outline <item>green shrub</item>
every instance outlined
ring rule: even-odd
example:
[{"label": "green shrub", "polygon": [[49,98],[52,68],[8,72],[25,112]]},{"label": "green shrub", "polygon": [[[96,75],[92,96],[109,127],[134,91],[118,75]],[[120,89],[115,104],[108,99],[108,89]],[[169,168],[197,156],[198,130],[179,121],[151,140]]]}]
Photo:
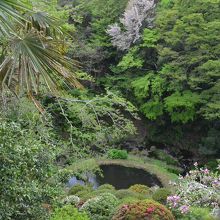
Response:
[{"label": "green shrub", "polygon": [[95,190],[90,192],[86,191],[82,191],[78,193],[77,193],[79,197],[80,197],[82,201],[85,201],[94,197],[100,196],[101,194],[105,193],[109,193],[114,194],[115,192],[115,190],[101,189],[103,190]]},{"label": "green shrub", "polygon": [[152,200],[144,200],[142,201],[125,204],[119,207],[112,219],[113,220],[139,220],[145,219],[146,220],[174,220],[174,217],[170,211],[164,206],[163,205]]},{"label": "green shrub", "polygon": [[105,193],[91,199],[90,199],[84,203],[80,209],[80,211],[85,211],[89,216],[92,220],[109,220],[112,212],[119,203],[118,199],[112,194],[109,193]]},{"label": "green shrub", "polygon": [[100,186],[99,185],[98,190],[108,189],[106,190],[115,190],[115,187],[109,184],[104,184]]},{"label": "green shrub", "polygon": [[135,197],[136,195],[136,193],[131,191],[127,189],[122,189],[117,191],[116,190],[115,196],[119,199],[123,199],[127,197]]},{"label": "green shrub", "polygon": [[77,195],[80,199],[81,202],[84,202],[88,200],[89,199],[94,197],[93,192],[84,191],[80,191],[82,192],[77,193]]},{"label": "green shrub", "polygon": [[30,219],[34,220],[45,219],[47,218],[48,210],[43,204],[51,204],[54,202],[54,198],[58,197],[62,192],[57,183],[56,174],[57,170],[54,164],[55,153],[54,149],[55,145],[52,143],[50,133],[46,130],[50,130],[48,126],[44,128],[41,118],[37,117],[37,121],[22,121],[19,117],[17,122],[10,121],[10,118],[6,119],[2,119],[0,114],[0,182],[0,220],[17,220]]},{"label": "green shrub", "polygon": [[126,197],[120,200],[120,202],[121,206],[123,204],[127,204],[137,202],[141,200],[135,197]]},{"label": "green shrub", "polygon": [[167,198],[170,194],[171,196],[171,194],[170,190],[169,190],[165,188],[160,188],[158,189],[154,192],[152,197],[153,199],[154,200],[160,203],[165,204],[166,204]]},{"label": "green shrub", "polygon": [[74,175],[72,170],[64,168],[59,170],[58,171],[57,176],[59,181],[62,183],[64,183],[64,184],[69,181],[70,178]]},{"label": "green shrub", "polygon": [[180,217],[178,216],[177,215],[177,219],[186,220],[218,220],[211,215],[211,211],[207,208],[201,208],[195,207],[191,207],[189,213],[185,215]]},{"label": "green shrub", "polygon": [[107,155],[109,159],[126,159],[128,158],[128,154],[126,150],[125,150],[112,149],[108,151],[108,155]]},{"label": "green shrub", "polygon": [[150,193],[152,194],[156,192],[160,187],[156,186],[153,186],[149,188]]},{"label": "green shrub", "polygon": [[75,195],[79,197],[83,200],[85,200],[92,197],[89,195],[92,195],[94,191],[86,189],[81,191],[80,191],[75,194]]},{"label": "green shrub", "polygon": [[76,195],[77,194],[78,196],[78,193],[84,191],[85,193],[85,191],[89,192],[93,189],[92,188],[88,186],[79,185],[75,185],[69,190],[68,194],[71,195]]},{"label": "green shrub", "polygon": [[128,189],[122,189],[120,190],[119,190],[115,192],[115,196],[119,199],[123,199],[128,197],[132,197],[140,200],[147,199],[147,195],[142,193],[137,193],[132,191]]},{"label": "green shrub", "polygon": [[107,189],[101,189],[93,191],[94,195],[99,195],[105,193],[110,193],[114,194],[115,192],[115,190]]},{"label": "green shrub", "polygon": [[74,195],[69,195],[71,196],[68,196],[62,200],[63,204],[67,205],[71,205],[76,206],[78,203],[79,205],[80,199],[79,197]]},{"label": "green shrub", "polygon": [[88,216],[84,213],[77,212],[79,211],[73,207],[74,206],[68,205],[61,208],[57,209],[56,209],[54,213],[53,213],[51,218],[49,219],[52,220],[89,220]]},{"label": "green shrub", "polygon": [[128,189],[131,190],[133,192],[144,194],[149,194],[150,191],[148,186],[139,184],[136,184],[132,186]]}]

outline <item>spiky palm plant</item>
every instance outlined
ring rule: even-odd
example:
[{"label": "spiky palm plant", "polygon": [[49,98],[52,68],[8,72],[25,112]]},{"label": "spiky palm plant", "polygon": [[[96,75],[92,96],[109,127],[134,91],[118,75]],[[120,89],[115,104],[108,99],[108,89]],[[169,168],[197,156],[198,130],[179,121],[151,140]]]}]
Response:
[{"label": "spiky palm plant", "polygon": [[58,91],[58,88],[61,81],[67,82],[69,84],[79,87],[80,85],[72,73],[74,68],[74,64],[71,60],[64,56],[63,47],[63,34],[61,29],[59,26],[59,21],[42,12],[36,12],[32,10],[30,5],[25,6],[17,0],[1,0],[0,3],[0,66],[0,89],[10,88],[12,91],[18,95],[24,92],[33,98],[33,94],[39,94],[39,85],[46,85],[47,88],[54,93]]}]

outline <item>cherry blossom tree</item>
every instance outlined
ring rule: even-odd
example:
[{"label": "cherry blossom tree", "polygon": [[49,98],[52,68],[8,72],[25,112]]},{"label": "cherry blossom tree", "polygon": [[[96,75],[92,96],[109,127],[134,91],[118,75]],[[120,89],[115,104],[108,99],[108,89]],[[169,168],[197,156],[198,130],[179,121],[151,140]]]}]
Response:
[{"label": "cherry blossom tree", "polygon": [[140,38],[140,32],[144,22],[146,21],[148,26],[148,27],[152,26],[153,17],[154,13],[154,9],[156,5],[156,1],[154,0],[131,0],[128,4],[127,8],[124,13],[122,18],[120,20],[121,26],[117,23],[113,24],[114,25],[109,25],[107,32],[111,37],[112,41],[112,44],[121,50],[126,50],[134,43]]}]

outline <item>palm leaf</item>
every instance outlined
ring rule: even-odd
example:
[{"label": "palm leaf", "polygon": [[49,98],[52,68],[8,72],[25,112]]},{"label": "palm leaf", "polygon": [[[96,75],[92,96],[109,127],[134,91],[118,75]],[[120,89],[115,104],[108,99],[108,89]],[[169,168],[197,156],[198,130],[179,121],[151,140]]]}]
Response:
[{"label": "palm leaf", "polygon": [[12,82],[17,82],[17,89],[19,93],[23,89],[24,89],[31,93],[33,92],[38,93],[38,83],[41,81],[38,79],[42,79],[52,93],[57,93],[60,82],[67,82],[73,86],[77,87],[81,87],[80,83],[76,79],[72,73],[68,70],[74,69],[74,63],[70,60],[62,55],[58,49],[53,49],[59,46],[60,41],[55,41],[44,36],[42,36],[35,32],[31,32],[26,34],[23,38],[21,37],[14,37],[10,42],[10,54],[5,59],[0,68],[0,75],[2,78],[2,86],[4,89],[4,86],[10,87]]},{"label": "palm leaf", "polygon": [[62,32],[60,25],[61,24],[59,20],[51,16],[44,12],[30,12],[32,13],[27,13],[27,17],[30,22],[31,26],[39,31],[44,31],[45,34],[51,36],[56,36],[58,33],[58,35],[63,34],[63,30]]},{"label": "palm leaf", "polygon": [[14,22],[19,23],[17,24],[23,25],[23,22],[25,18],[20,14],[19,10],[28,10],[26,7],[17,1],[15,0],[1,0],[0,3],[0,32],[5,35],[9,35],[12,32],[14,32]]},{"label": "palm leaf", "polygon": [[[56,93],[59,91],[58,89],[62,82],[77,87],[82,87],[71,72],[75,68],[75,63],[63,55],[61,50],[59,48],[63,47],[63,43],[60,39],[62,32],[59,26],[59,21],[43,12],[33,12],[30,8],[26,8],[15,0],[0,0],[0,21],[3,21],[0,25],[0,33],[8,35],[6,48],[7,50],[7,55],[3,57],[3,61],[0,66],[0,79],[1,89],[10,88],[14,93],[19,94],[25,92],[31,97],[39,92],[39,85],[45,84],[51,92]],[[23,16],[20,15],[19,11],[24,11]],[[56,37],[58,33],[60,37]]]}]

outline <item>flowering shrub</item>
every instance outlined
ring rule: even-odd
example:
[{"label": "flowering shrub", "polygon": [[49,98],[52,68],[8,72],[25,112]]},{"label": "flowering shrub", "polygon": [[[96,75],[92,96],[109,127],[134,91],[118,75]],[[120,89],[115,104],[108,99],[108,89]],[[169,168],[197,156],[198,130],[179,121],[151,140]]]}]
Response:
[{"label": "flowering shrub", "polygon": [[79,205],[80,199],[79,197],[74,195],[69,195],[71,196],[66,196],[68,197],[64,198],[62,202],[67,205],[70,205],[77,206],[78,203]]},{"label": "flowering shrub", "polygon": [[144,185],[138,184],[136,184],[132,186],[128,189],[131,190],[133,192],[147,194],[149,193],[149,187]]},{"label": "flowering shrub", "polygon": [[109,220],[110,218],[110,216],[114,209],[118,204],[119,201],[118,200],[113,194],[107,193],[105,193],[101,195],[88,200],[88,201],[85,202],[80,209],[80,211],[84,211],[88,214],[91,219],[92,220]]},{"label": "flowering shrub", "polygon": [[190,210],[190,206],[206,207],[211,208],[215,208],[215,209],[220,207],[220,176],[218,172],[212,172],[206,168],[199,168],[197,163],[195,163],[195,169],[190,171],[185,177],[180,176],[179,181],[172,183],[171,184],[175,187],[176,191],[176,195],[168,196],[167,201],[171,208],[183,214],[187,214]]},{"label": "flowering shrub", "polygon": [[176,208],[179,204],[180,200],[180,196],[174,195],[172,196],[168,196],[167,198],[167,202],[172,206],[170,207]]},{"label": "flowering shrub", "polygon": [[181,216],[177,216],[177,219],[186,220],[216,220],[218,219],[214,217],[210,214],[210,210],[207,208],[203,208],[191,207],[189,212],[186,214]]},{"label": "flowering shrub", "polygon": [[152,200],[145,200],[137,202],[126,204],[121,206],[117,211],[113,217],[112,220],[135,220],[139,219],[152,220],[174,220],[174,217],[170,211],[164,206]]}]

